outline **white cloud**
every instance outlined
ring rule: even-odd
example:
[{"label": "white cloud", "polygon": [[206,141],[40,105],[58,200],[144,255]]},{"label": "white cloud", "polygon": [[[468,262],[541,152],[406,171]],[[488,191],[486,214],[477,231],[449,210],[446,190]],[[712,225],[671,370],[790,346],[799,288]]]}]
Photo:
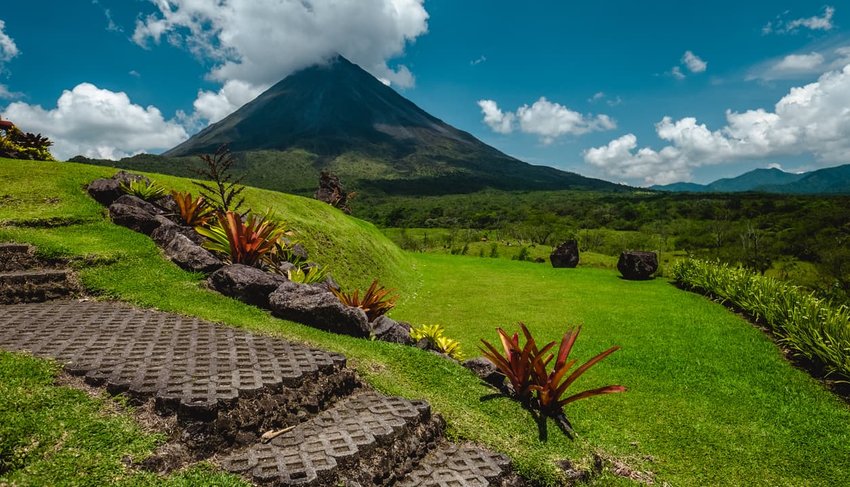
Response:
[{"label": "white cloud", "polygon": [[2,68],[2,63],[7,62],[19,55],[20,51],[12,38],[4,32],[5,24],[4,20],[0,20],[0,68]]},{"label": "white cloud", "polygon": [[682,56],[680,60],[680,65],[673,66],[667,74],[678,80],[682,80],[687,77],[680,66],[684,66],[691,74],[698,74],[706,71],[708,63],[688,49]]},{"label": "white cloud", "polygon": [[503,112],[494,100],[482,100],[478,102],[484,116],[484,122],[493,130],[499,133],[510,133],[518,126],[520,132],[537,135],[544,144],[549,144],[562,135],[580,135],[595,131],[602,131],[616,128],[616,123],[608,116],[603,114],[595,115],[590,114],[584,115],[559,104],[548,101],[544,96],[531,105],[524,104],[514,112]]},{"label": "white cloud", "polygon": [[791,33],[796,32],[801,28],[816,30],[829,31],[833,29],[834,25],[832,21],[835,11],[834,7],[830,6],[824,6],[822,15],[789,20],[785,20],[789,12],[787,11],[780,15],[773,21],[767,23],[762,29],[762,33],[765,35],[773,33]]},{"label": "white cloud", "polygon": [[45,109],[40,106],[19,102],[11,103],[2,115],[11,120],[24,130],[44,134],[54,141],[53,153],[61,160],[79,154],[99,158],[116,159],[137,153],[171,148],[187,138],[187,133],[180,125],[172,121],[166,121],[159,110],[154,106],[143,107],[133,103],[125,93],[101,89],[89,83],[81,83],[71,90],[65,90],[59,98],[55,108]]},{"label": "white cloud", "polygon": [[606,94],[605,93],[600,91],[601,92],[597,92],[591,97],[586,100],[590,103],[593,103],[606,98]]},{"label": "white cloud", "polygon": [[798,79],[822,74],[828,71],[840,70],[850,62],[850,46],[840,46],[836,48],[824,49],[820,52],[816,51],[792,53],[779,58],[771,59],[756,66],[747,74],[746,80],[761,80],[770,81],[784,79]]},{"label": "white cloud", "polygon": [[686,77],[679,66],[675,66],[671,69],[670,73],[673,77],[679,80],[681,80],[685,78]]},{"label": "white cloud", "polygon": [[217,92],[199,90],[197,98],[193,104],[197,116],[212,123],[219,121],[245,104],[251,101],[268,88],[268,86],[255,86],[239,80],[232,80],[226,82],[222,88]]},{"label": "white cloud", "polygon": [[487,60],[486,56],[483,55],[478,58],[474,60],[470,61],[470,65],[474,66],[486,62]]},{"label": "white cloud", "polygon": [[6,85],[0,84],[0,100],[11,100],[19,98],[24,95],[22,93],[10,91]]},{"label": "white cloud", "polygon": [[477,102],[480,107],[484,116],[483,121],[494,131],[498,133],[507,134],[513,132],[514,128],[515,115],[511,112],[503,113],[494,100],[480,100]]},{"label": "white cloud", "polygon": [[701,166],[780,156],[811,155],[822,164],[847,162],[850,158],[850,111],[846,107],[850,106],[850,64],[841,70],[825,73],[815,83],[793,88],[769,111],[762,109],[749,110],[741,113],[726,110],[726,126],[713,131],[690,116],[676,121],[666,116],[655,127],[658,137],[669,144],[658,151],[647,147],[638,149],[636,137],[631,133],[612,141],[606,145],[585,151],[584,158],[586,162],[600,168],[607,174],[649,184],[660,184],[689,179],[693,169]]},{"label": "white cloud", "polygon": [[237,0],[150,0],[159,11],[137,21],[132,40],[144,47],[166,41],[186,48],[205,60],[211,60],[214,65],[208,74],[209,78],[222,83],[237,82],[256,87],[269,86],[295,71],[328,60],[339,53],[381,79],[401,87],[413,86],[415,80],[409,69],[402,65],[391,67],[388,61],[403,54],[406,45],[427,31],[428,14],[423,5],[423,0]]}]

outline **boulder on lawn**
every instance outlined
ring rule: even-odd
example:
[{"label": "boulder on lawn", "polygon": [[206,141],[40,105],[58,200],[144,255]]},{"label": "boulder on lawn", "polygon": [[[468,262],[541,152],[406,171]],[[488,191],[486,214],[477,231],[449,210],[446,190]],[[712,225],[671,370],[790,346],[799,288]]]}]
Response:
[{"label": "boulder on lawn", "polygon": [[481,357],[477,357],[463,361],[463,366],[471,371],[483,381],[497,388],[501,388],[504,383],[505,377],[488,359]]},{"label": "boulder on lawn", "polygon": [[163,248],[168,245],[176,234],[180,234],[188,238],[196,244],[201,245],[205,240],[205,238],[196,232],[194,228],[187,226],[181,226],[169,221],[170,225],[163,222],[162,225],[152,232],[151,237],[157,245]]},{"label": "boulder on lawn", "polygon": [[163,214],[162,210],[157,206],[134,195],[124,194],[114,201],[115,204],[121,204],[129,206],[134,206],[154,215]]},{"label": "boulder on lawn", "polygon": [[618,269],[624,278],[630,280],[645,280],[651,278],[658,268],[658,260],[656,252],[642,251],[623,251],[620,255],[617,265]]},{"label": "boulder on lawn", "polygon": [[93,181],[87,187],[88,192],[96,201],[105,206],[109,206],[124,194],[119,185],[123,182],[129,182],[133,180],[143,180],[149,182],[148,178],[141,175],[131,174],[124,171],[120,171],[111,178],[99,179]]},{"label": "boulder on lawn", "polygon": [[292,282],[283,282],[269,297],[269,306],[275,316],[332,332],[359,337],[368,337],[371,331],[367,316],[362,309],[344,305],[330,292],[320,287],[304,285]]},{"label": "boulder on lawn", "polygon": [[239,264],[232,264],[220,268],[208,278],[208,282],[211,287],[222,294],[256,306],[267,307],[269,303],[269,295],[277,289],[281,284],[288,280],[283,276],[269,273],[255,267]]},{"label": "boulder on lawn", "polygon": [[550,255],[550,261],[552,266],[556,268],[575,268],[579,262],[579,252],[578,245],[576,240],[567,240],[559,245]]},{"label": "boulder on lawn", "polygon": [[376,339],[393,343],[408,345],[414,344],[414,340],[410,337],[410,331],[411,327],[408,323],[398,322],[386,316],[380,316],[371,323],[371,335]]},{"label": "boulder on lawn", "polygon": [[163,217],[149,212],[137,206],[132,206],[118,203],[114,203],[109,206],[110,216],[113,222],[131,229],[135,231],[149,235],[164,223]]},{"label": "boulder on lawn", "polygon": [[175,233],[167,244],[163,247],[163,251],[169,259],[183,269],[192,272],[210,273],[220,268],[224,265],[222,261],[217,258],[211,253],[182,234]]}]

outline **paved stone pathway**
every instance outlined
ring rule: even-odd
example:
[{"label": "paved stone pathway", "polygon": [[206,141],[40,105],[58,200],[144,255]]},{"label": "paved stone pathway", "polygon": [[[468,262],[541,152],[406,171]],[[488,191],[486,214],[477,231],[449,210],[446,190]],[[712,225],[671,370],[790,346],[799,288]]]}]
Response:
[{"label": "paved stone pathway", "polygon": [[[152,400],[159,415],[176,414],[180,441],[198,458],[212,458],[225,469],[243,476],[257,484],[289,486],[371,486],[375,485],[475,487],[521,485],[505,457],[474,446],[453,446],[442,440],[443,422],[425,402],[385,396],[367,389],[345,365],[345,357],[281,340],[174,314],[134,308],[114,302],[63,300],[0,306],[0,350],[23,351],[62,362],[67,372],[84,377],[89,384],[105,387],[112,394],[122,393],[139,403]],[[266,444],[260,435],[275,428],[285,431]]]}]

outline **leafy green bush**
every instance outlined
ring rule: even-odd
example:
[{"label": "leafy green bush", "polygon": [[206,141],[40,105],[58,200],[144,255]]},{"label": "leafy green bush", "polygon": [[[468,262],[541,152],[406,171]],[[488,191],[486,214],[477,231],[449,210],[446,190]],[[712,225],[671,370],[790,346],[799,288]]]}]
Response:
[{"label": "leafy green bush", "polygon": [[306,271],[299,266],[287,271],[287,276],[290,281],[305,284],[315,284],[324,282],[327,278],[329,273],[327,268],[316,265],[308,267]]},{"label": "leafy green bush", "polygon": [[683,287],[708,294],[739,307],[766,324],[779,336],[782,343],[811,360],[822,364],[828,375],[838,375],[850,380],[850,309],[843,305],[835,306],[795,286],[740,268],[731,267],[725,264],[694,259],[676,261],[671,269],[672,277]]}]

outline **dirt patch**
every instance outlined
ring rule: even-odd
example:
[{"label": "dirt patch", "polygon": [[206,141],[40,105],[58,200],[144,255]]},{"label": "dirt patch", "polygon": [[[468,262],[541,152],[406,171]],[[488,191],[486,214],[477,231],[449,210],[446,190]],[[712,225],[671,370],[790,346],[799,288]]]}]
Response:
[{"label": "dirt patch", "polygon": [[576,462],[569,460],[562,460],[556,463],[566,476],[570,485],[575,485],[587,483],[599,477],[603,472],[607,471],[617,476],[629,479],[640,484],[652,486],[656,484],[655,474],[648,470],[641,470],[633,465],[640,463],[654,462],[654,458],[650,456],[645,456],[641,458],[618,458],[601,451],[597,451],[588,457]]}]

